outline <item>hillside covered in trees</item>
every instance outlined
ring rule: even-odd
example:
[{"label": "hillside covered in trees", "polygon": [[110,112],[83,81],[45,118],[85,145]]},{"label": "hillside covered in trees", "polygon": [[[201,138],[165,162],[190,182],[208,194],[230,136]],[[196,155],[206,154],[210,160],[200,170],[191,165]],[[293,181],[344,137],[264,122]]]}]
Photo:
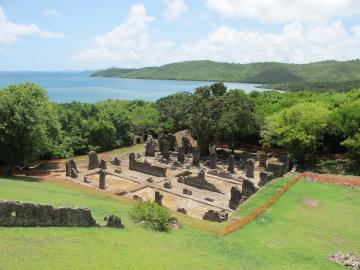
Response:
[{"label": "hillside covered in trees", "polygon": [[334,90],[348,90],[354,87],[360,87],[360,60],[342,61],[325,61],[306,64],[291,64],[271,62],[246,64],[224,63],[203,60],[201,61],[189,61],[169,64],[158,67],[150,67],[135,69],[112,68],[95,72],[92,76],[150,79],[189,80],[237,82],[265,84],[278,84],[274,86],[283,90],[289,89],[295,91],[324,89],[328,83]]}]

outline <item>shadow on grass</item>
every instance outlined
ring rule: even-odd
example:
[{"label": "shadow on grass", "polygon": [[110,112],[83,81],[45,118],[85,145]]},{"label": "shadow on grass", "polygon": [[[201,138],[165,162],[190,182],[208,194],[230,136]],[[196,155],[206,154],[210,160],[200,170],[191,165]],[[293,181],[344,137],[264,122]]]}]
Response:
[{"label": "shadow on grass", "polygon": [[43,180],[39,178],[28,176],[16,176],[10,177],[4,176],[0,176],[0,179],[12,181],[16,181],[31,182],[42,182]]}]

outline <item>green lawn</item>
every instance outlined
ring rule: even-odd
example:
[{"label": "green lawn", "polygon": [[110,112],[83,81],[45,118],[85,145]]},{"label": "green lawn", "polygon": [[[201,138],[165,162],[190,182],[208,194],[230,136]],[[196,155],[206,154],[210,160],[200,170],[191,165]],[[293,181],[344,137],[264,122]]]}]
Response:
[{"label": "green lawn", "polygon": [[[17,269],[159,269],[273,269],[308,269],[345,269],[327,260],[326,256],[337,250],[360,253],[360,190],[328,184],[305,181],[299,181],[270,208],[253,222],[242,229],[224,237],[218,237],[193,227],[188,221],[182,230],[174,230],[169,233],[159,233],[146,230],[130,221],[127,215],[131,205],[105,195],[74,189],[43,181],[30,181],[29,177],[21,180],[12,180],[0,178],[0,199],[14,199],[50,203],[57,205],[82,206],[90,208],[99,223],[107,213],[115,213],[122,217],[126,226],[124,230],[104,228],[0,228],[0,270]],[[303,203],[304,197],[319,200],[319,206],[314,208]]]}]

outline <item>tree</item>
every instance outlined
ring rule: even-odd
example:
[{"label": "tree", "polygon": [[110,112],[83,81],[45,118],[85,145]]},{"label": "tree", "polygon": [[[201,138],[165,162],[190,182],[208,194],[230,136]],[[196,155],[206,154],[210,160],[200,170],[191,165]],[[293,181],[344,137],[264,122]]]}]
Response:
[{"label": "tree", "polygon": [[255,112],[255,103],[244,91],[240,90],[231,90],[224,95],[222,105],[222,109],[220,117],[217,122],[216,136],[219,141],[230,143],[233,149],[234,149],[236,141],[248,135],[256,133]]},{"label": "tree", "polygon": [[209,147],[210,143],[214,138],[217,127],[218,120],[220,117],[222,109],[222,103],[223,97],[226,92],[226,88],[221,83],[217,83],[210,86],[201,87],[197,88],[192,96],[189,112],[189,124],[194,135],[196,137],[201,156],[207,156],[209,153]]},{"label": "tree", "polygon": [[14,166],[19,165],[24,166],[30,161],[37,159],[46,154],[52,151],[53,146],[57,140],[59,135],[60,126],[52,105],[49,101],[45,90],[39,86],[25,82],[24,84],[10,85],[0,91],[0,159],[8,163],[7,175],[12,175]]},{"label": "tree", "polygon": [[289,108],[285,109],[266,118],[264,127],[263,127],[261,132],[262,142],[264,146],[279,146],[288,148],[297,160],[301,162],[305,160],[306,154],[310,154],[316,152],[321,143],[321,141],[328,125],[330,112],[327,107],[320,103],[299,103]]}]

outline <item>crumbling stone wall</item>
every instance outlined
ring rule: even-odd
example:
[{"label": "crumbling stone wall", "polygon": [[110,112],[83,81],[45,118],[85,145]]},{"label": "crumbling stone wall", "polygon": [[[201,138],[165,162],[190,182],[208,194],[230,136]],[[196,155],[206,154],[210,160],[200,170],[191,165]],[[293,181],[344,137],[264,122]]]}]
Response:
[{"label": "crumbling stone wall", "polygon": [[231,188],[231,197],[229,201],[229,208],[234,210],[238,207],[240,203],[242,198],[242,194],[239,188],[235,186]]},{"label": "crumbling stone wall", "polygon": [[136,160],[135,155],[135,153],[130,153],[129,156],[129,169],[156,176],[161,177],[166,177],[167,169],[167,167],[157,165],[153,165],[147,161],[140,161]]},{"label": "crumbling stone wall", "polygon": [[259,186],[263,186],[269,182],[274,179],[274,174],[275,173],[266,171],[262,171],[260,173],[259,172],[260,180],[258,184]]},{"label": "crumbling stone wall", "polygon": [[224,210],[219,211],[213,210],[209,210],[206,212],[205,213],[203,217],[203,220],[206,220],[214,222],[223,222],[227,220],[228,218],[228,212]]},{"label": "crumbling stone wall", "polygon": [[0,200],[0,226],[13,227],[32,227],[41,226],[45,227],[50,226],[60,226],[83,227],[87,227],[96,226],[96,222],[92,216],[90,210],[85,208],[75,208],[63,207],[55,208],[51,205],[39,204],[24,202]]},{"label": "crumbling stone wall", "polygon": [[268,161],[266,171],[271,172],[273,173],[275,178],[280,177],[282,177],[284,174],[284,164],[281,162],[280,162],[273,158],[274,159],[272,159]]},{"label": "crumbling stone wall", "polygon": [[183,176],[179,177],[178,181],[179,183],[183,183],[190,186],[201,189],[210,190],[208,191],[216,192],[220,193],[221,191],[214,185],[206,181],[205,176],[205,171],[201,170],[198,174],[198,175],[194,177],[188,176],[190,177],[185,177]]}]

